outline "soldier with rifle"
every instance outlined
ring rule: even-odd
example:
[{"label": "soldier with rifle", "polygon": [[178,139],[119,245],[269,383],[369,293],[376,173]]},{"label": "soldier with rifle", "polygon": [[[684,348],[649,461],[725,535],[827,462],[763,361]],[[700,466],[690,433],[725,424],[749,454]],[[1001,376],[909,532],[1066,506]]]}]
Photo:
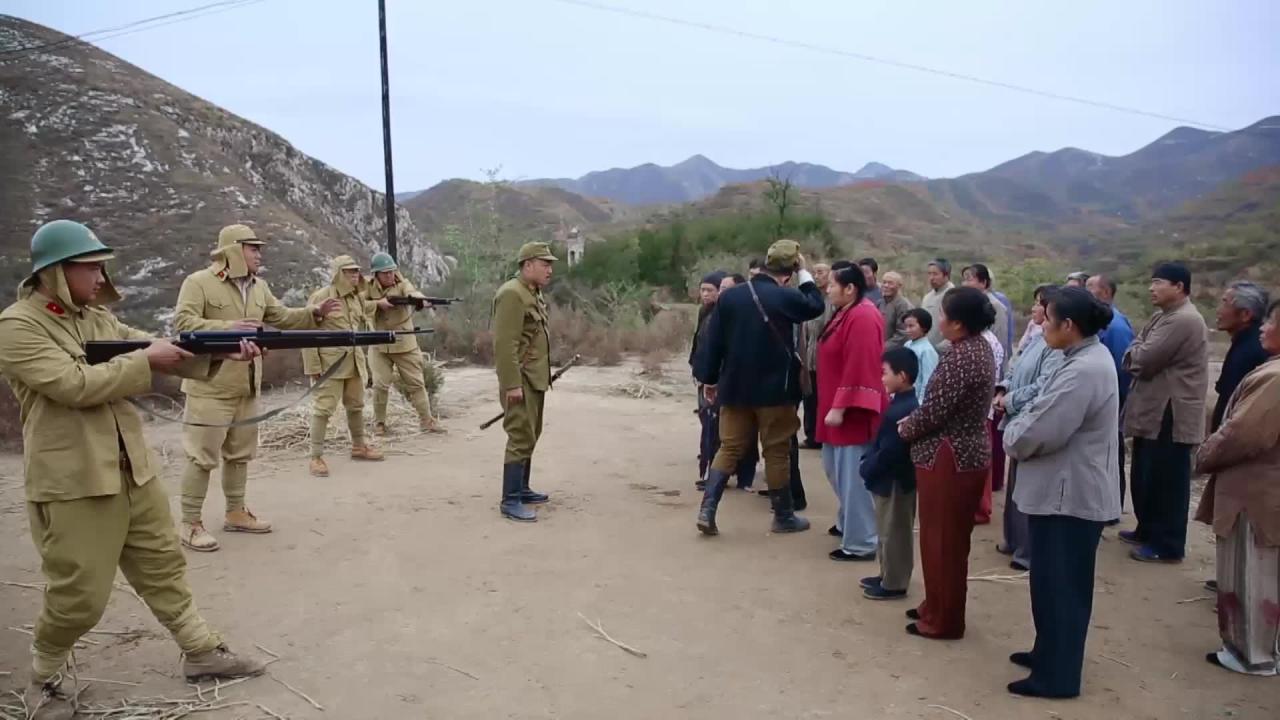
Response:
[{"label": "soldier with rifle", "polygon": [[[265,669],[262,662],[233,654],[199,614],[185,576],[186,565],[163,486],[155,479],[160,466],[146,446],[141,418],[127,398],[150,391],[153,373],[160,372],[207,380],[218,376],[227,361],[254,361],[261,352],[254,344],[241,339],[227,355],[196,355],[122,324],[104,305],[119,299],[106,274],[105,263],[113,254],[84,224],[59,219],[40,227],[31,240],[32,272],[19,288],[18,300],[0,313],[0,370],[20,404],[23,423],[25,495],[30,528],[47,580],[42,611],[34,627],[32,672],[24,695],[27,719],[63,720],[74,716],[74,702],[59,691],[64,666],[76,642],[99,622],[107,605],[118,568],[158,620],[170,631],[183,652],[183,673],[189,681],[257,675]],[[132,340],[136,349],[95,365],[86,361],[86,342]]]},{"label": "soldier with rifle", "polygon": [[[222,462],[221,480],[226,506],[223,528],[224,532],[269,533],[273,526],[255,516],[245,503],[249,461],[254,457],[258,441],[257,423],[226,425],[257,415],[262,376],[261,360],[250,363],[225,363],[211,380],[184,379],[181,390],[187,395],[185,416],[190,424],[184,426],[183,446],[187,459],[181,486],[181,542],[187,549],[203,552],[217,551],[219,543],[204,527],[201,514],[211,473]],[[258,274],[261,263],[263,241],[247,225],[235,224],[221,229],[211,265],[186,277],[179,292],[173,326],[180,332],[227,330],[255,330],[267,325],[283,329],[312,329],[327,315],[339,310],[341,302],[333,297],[307,308],[291,309],[281,304]]]},{"label": "soldier with rifle", "polygon": [[546,243],[530,242],[521,247],[517,256],[518,274],[499,288],[493,301],[492,318],[495,366],[498,379],[500,400],[504,411],[503,424],[508,437],[504,456],[502,500],[499,507],[502,515],[515,521],[530,522],[536,521],[536,514],[530,505],[548,502],[548,496],[530,489],[531,459],[541,433],[545,393],[551,387],[550,346],[548,327],[548,308],[541,291],[550,283],[556,258]]},{"label": "soldier with rifle", "polygon": [[[415,336],[404,334],[393,345],[371,348],[369,354],[374,386],[374,402],[375,432],[381,435],[387,434],[386,420],[390,386],[398,370],[402,392],[419,416],[421,429],[426,432],[436,433],[444,432],[432,414],[424,376],[424,358]],[[368,284],[365,299],[376,302],[385,298],[393,304],[388,308],[377,307],[374,314],[374,328],[378,330],[409,331],[414,329],[413,313],[419,301],[424,307],[432,300],[420,294],[411,282],[399,272],[396,262],[389,254],[379,252],[372,257],[371,267],[375,280]]]},{"label": "soldier with rifle", "polygon": [[[330,471],[323,457],[324,443],[329,420],[340,400],[345,408],[351,443],[350,458],[362,461],[381,461],[385,458],[380,451],[368,444],[365,437],[364,408],[365,381],[370,377],[364,352],[339,348],[311,348],[303,351],[304,371],[316,384],[324,382],[316,392],[310,432],[311,450],[310,472],[313,476],[326,477]],[[320,325],[325,330],[359,331],[368,326],[375,309],[389,310],[395,306],[386,298],[373,301],[366,299],[365,280],[361,273],[359,264],[350,255],[340,255],[331,262],[331,283],[312,294],[309,304],[317,306],[330,300],[336,300],[339,306],[337,311],[324,317]]]}]

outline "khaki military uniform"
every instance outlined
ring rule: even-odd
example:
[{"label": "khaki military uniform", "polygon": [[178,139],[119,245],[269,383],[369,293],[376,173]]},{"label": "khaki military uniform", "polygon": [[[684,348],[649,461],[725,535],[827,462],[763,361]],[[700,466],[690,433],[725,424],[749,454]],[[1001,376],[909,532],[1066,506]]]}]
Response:
[{"label": "khaki military uniform", "polygon": [[[302,350],[305,374],[312,377],[319,376],[335,365],[339,368],[313,395],[313,415],[311,433],[312,458],[320,458],[323,454],[323,446],[329,420],[340,401],[345,406],[348,427],[353,447],[365,446],[363,407],[365,384],[370,376],[365,354],[357,348],[331,348],[309,348]],[[366,289],[362,286],[351,286],[343,276],[341,268],[352,262],[348,256],[341,256],[333,262],[334,277],[331,284],[312,293],[308,305],[316,306],[328,299],[335,298],[341,302],[340,310],[323,318],[317,329],[363,331],[369,327],[377,303],[366,299]]]},{"label": "khaki military uniform", "polygon": [[[540,290],[529,286],[517,277],[503,284],[495,295],[492,319],[496,370],[498,375],[500,400],[505,411],[504,428],[508,436],[504,464],[525,462],[531,458],[541,433],[545,393],[549,389],[551,376],[547,305]],[[523,403],[507,406],[506,391],[522,387],[524,395]]]},{"label": "khaki military uniform", "polygon": [[[142,419],[125,398],[151,391],[152,372],[143,352],[133,352],[92,367],[85,362],[84,343],[93,340],[145,339],[150,337],[119,322],[108,310],[96,307],[80,308],[70,303],[59,265],[40,272],[41,283],[56,289],[58,301],[24,288],[23,297],[0,313],[0,369],[20,404],[23,426],[25,490],[31,533],[48,580],[43,609],[33,632],[34,677],[47,679],[61,669],[76,640],[99,623],[111,593],[117,567],[187,654],[210,651],[221,643],[198,613],[185,577],[185,563],[163,488],[155,481],[158,465],[145,444]],[[185,363],[180,375],[207,379],[219,372],[221,364],[204,355]]]},{"label": "khaki military uniform", "polygon": [[[394,344],[370,347],[368,360],[371,367],[374,389],[374,408],[375,422],[385,424],[390,387],[398,371],[402,391],[424,424],[432,419],[430,403],[424,379],[424,359],[415,335],[400,335]],[[373,323],[375,330],[394,331],[411,331],[415,329],[413,320],[415,309],[413,305],[400,305],[389,309],[375,308]],[[376,279],[369,281],[365,296],[370,302],[392,297],[422,297],[412,283],[397,272],[395,285],[384,289]]]},{"label": "khaki military uniform", "polygon": [[[180,288],[174,320],[175,329],[180,332],[230,329],[236,320],[249,319],[282,329],[308,329],[317,327],[312,308],[292,309],[283,306],[271,292],[266,282],[253,276],[232,277],[226,263],[216,263],[211,267],[189,275]],[[211,471],[222,461],[222,484],[228,513],[242,510],[245,505],[248,461],[254,457],[258,441],[258,424],[230,427],[207,427],[185,426],[183,444],[188,462],[182,479],[182,521],[186,523],[199,522]],[[224,363],[211,380],[184,380],[182,390],[187,396],[185,417],[188,422],[224,424],[258,415],[262,372],[261,358],[252,362]]]}]

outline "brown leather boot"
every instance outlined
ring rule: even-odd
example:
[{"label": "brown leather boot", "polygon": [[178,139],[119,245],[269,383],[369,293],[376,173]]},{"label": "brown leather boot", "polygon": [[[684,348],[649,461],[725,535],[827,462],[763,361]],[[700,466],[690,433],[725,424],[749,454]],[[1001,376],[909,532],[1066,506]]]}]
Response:
[{"label": "brown leather boot", "polygon": [[224,531],[262,534],[271,532],[272,528],[270,522],[260,521],[246,506],[226,514],[224,522]]},{"label": "brown leather boot", "polygon": [[224,643],[211,650],[199,653],[184,655],[183,672],[189,683],[207,679],[232,679],[263,674],[266,666],[261,661],[235,654]]},{"label": "brown leather boot", "polygon": [[317,477],[328,477],[330,472],[326,462],[321,457],[311,458],[310,465],[310,475]]},{"label": "brown leather boot", "polygon": [[68,697],[60,691],[61,675],[57,675],[53,678],[42,681],[32,678],[28,684],[24,696],[24,701],[27,709],[25,715],[19,715],[32,720],[72,720],[74,713],[74,708]]},{"label": "brown leather boot", "polygon": [[205,530],[202,521],[184,523],[180,531],[180,540],[182,545],[188,549],[199,552],[210,552],[217,551],[220,546],[217,540]]},{"label": "brown leather boot", "polygon": [[353,445],[351,451],[351,458],[355,460],[374,461],[383,461],[385,458],[381,451],[367,444],[361,445]]}]

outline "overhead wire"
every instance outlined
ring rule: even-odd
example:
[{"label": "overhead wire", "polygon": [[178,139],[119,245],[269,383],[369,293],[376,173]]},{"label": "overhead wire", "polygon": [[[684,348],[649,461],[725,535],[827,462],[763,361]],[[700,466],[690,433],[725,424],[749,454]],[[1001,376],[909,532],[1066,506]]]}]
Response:
[{"label": "overhead wire", "polygon": [[738,29],[732,27],[660,14],[648,11],[587,0],[547,0],[556,3],[705,31],[836,56],[964,81],[1081,105],[1223,131],[1232,129],[1221,125],[1113,103],[1056,92],[915,63],[907,62],[810,42]]},{"label": "overhead wire", "polygon": [[0,62],[16,60],[39,53],[81,43],[100,42],[106,40],[173,24],[184,22],[260,3],[266,0],[221,0],[221,1],[141,19],[120,25],[91,31],[53,41],[0,50]]}]

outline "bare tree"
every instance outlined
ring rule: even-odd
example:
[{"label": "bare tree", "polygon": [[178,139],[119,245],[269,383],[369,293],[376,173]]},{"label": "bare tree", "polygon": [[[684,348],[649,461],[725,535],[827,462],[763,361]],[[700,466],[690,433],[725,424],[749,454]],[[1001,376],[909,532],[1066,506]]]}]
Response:
[{"label": "bare tree", "polygon": [[768,186],[762,194],[772,207],[777,216],[774,234],[775,239],[781,238],[784,233],[787,212],[795,204],[794,189],[790,173],[783,177],[776,168],[772,168],[766,181]]}]

